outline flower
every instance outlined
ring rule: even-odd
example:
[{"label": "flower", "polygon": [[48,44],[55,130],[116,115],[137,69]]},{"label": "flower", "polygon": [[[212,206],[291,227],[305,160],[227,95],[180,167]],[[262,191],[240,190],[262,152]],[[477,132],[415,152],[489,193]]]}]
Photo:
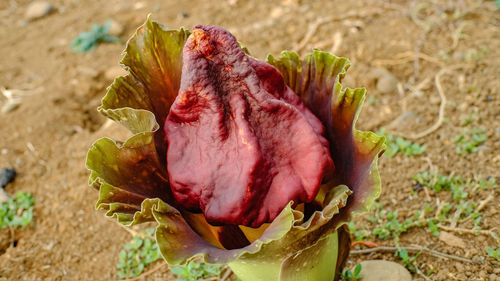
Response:
[{"label": "flower", "polygon": [[122,224],[131,225],[149,221],[157,221],[156,238],[163,256],[170,264],[181,264],[198,255],[210,263],[227,263],[242,280],[330,280],[339,273],[348,255],[350,240],[344,225],[356,213],[366,211],[380,192],[380,181],[376,161],[384,149],[384,139],[372,133],[355,130],[354,124],[365,96],[365,89],[342,89],[340,83],[350,63],[347,59],[316,50],[301,60],[296,53],[284,51],[278,58],[269,55],[265,64],[245,54],[246,50],[226,31],[217,27],[197,26],[192,31],[168,29],[148,19],[128,42],[122,62],[130,74],[115,79],[98,110],[105,115],[128,128],[134,135],[123,143],[105,137],[96,141],[88,152],[87,167],[91,171],[90,184],[99,191],[98,209],[105,209],[107,216],[114,217]]}]

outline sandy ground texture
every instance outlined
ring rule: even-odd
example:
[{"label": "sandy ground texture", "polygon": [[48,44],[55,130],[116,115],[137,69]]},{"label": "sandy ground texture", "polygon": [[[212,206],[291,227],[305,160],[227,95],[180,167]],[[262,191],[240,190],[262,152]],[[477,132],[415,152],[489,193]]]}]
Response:
[{"label": "sandy ground texture", "polygon": [[[82,54],[71,52],[70,43],[80,33],[89,29],[92,23],[103,23],[110,18],[122,25],[124,42],[149,15],[170,27],[190,27],[196,24],[215,24],[228,28],[257,58],[264,59],[267,53],[277,54],[285,49],[306,53],[314,47],[350,58],[352,66],[344,81],[347,86],[367,87],[369,96],[358,122],[358,129],[378,131],[381,127],[427,147],[421,156],[407,157],[402,154],[380,160],[383,189],[379,202],[388,211],[398,210],[401,217],[409,216],[427,200],[431,205],[444,196],[427,190],[413,190],[412,175],[427,170],[476,179],[500,176],[500,13],[493,1],[458,0],[404,1],[363,0],[349,1],[306,0],[262,1],[186,1],[50,0],[53,12],[31,21],[27,17],[28,0],[2,0],[0,6],[0,87],[20,90],[21,102],[17,108],[0,114],[0,167],[14,167],[18,172],[17,180],[6,187],[6,192],[12,195],[19,191],[31,192],[36,199],[33,224],[23,230],[0,229],[0,280],[117,280],[116,269],[119,251],[131,238],[129,233],[94,209],[97,193],[87,186],[88,171],[84,167],[87,149],[97,137],[124,134],[118,129],[102,128],[106,120],[95,111],[106,88],[120,72],[117,68],[125,44],[102,44],[94,51]],[[399,244],[425,247],[441,252],[473,260],[476,264],[421,253],[416,262],[418,269],[429,277],[413,273],[414,280],[500,280],[499,263],[487,255],[486,248],[500,248],[492,235],[460,232],[454,229],[447,231],[466,243],[465,247],[453,246],[428,232],[426,227],[414,227],[400,237]],[[500,232],[500,217],[497,200],[499,193],[497,189],[470,193],[468,199],[480,204],[490,195],[494,197],[483,205],[480,229]],[[477,152],[461,156],[455,152],[454,137],[467,128],[482,128],[487,137]],[[348,265],[352,266],[366,259],[383,259],[401,262],[393,253],[376,251],[369,254],[352,254]],[[143,280],[174,280],[166,267],[148,276]],[[393,240],[375,240],[381,245],[394,246]],[[471,229],[470,221],[454,227]],[[464,127],[462,122],[469,117],[472,123]],[[357,223],[362,225],[365,220],[361,217]]]}]

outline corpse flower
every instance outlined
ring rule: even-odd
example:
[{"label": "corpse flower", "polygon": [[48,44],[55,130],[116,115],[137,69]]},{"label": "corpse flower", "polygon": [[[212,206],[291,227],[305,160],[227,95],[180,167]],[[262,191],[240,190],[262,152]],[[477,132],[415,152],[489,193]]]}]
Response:
[{"label": "corpse flower", "polygon": [[104,137],[94,143],[87,156],[87,167],[91,171],[90,184],[99,191],[98,209],[106,209],[106,215],[127,226],[147,222],[157,222],[156,239],[163,257],[170,264],[182,264],[197,256],[209,263],[227,263],[243,281],[272,280],[337,280],[349,252],[350,240],[345,225],[356,213],[367,211],[380,192],[380,182],[376,161],[384,149],[384,139],[372,133],[355,130],[354,124],[365,96],[365,89],[343,89],[340,83],[350,64],[348,60],[317,50],[301,59],[296,53],[284,51],[278,58],[269,55],[266,63],[253,58],[228,31],[216,26],[196,26],[191,30],[172,30],[148,19],[128,42],[122,62],[130,74],[115,79],[98,110],[130,130],[134,135],[123,143]]}]

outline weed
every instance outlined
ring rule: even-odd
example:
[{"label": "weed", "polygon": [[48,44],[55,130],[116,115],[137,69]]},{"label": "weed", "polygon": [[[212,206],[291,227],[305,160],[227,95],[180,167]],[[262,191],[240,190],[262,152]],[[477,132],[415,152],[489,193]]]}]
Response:
[{"label": "weed", "polygon": [[401,137],[395,137],[391,134],[387,133],[383,128],[376,134],[382,135],[386,137],[386,142],[387,148],[385,154],[386,156],[391,157],[401,152],[406,156],[413,156],[422,154],[425,150],[425,146],[410,142]]},{"label": "weed", "polygon": [[461,184],[465,182],[461,177],[457,176],[445,176],[441,174],[437,174],[426,171],[425,171],[414,176],[413,177],[414,180],[424,186],[430,187],[433,190],[437,192],[450,190],[453,184]]},{"label": "weed", "polygon": [[118,271],[116,272],[121,279],[135,277],[141,274],[148,265],[162,258],[158,248],[157,244],[153,238],[154,229],[147,229],[142,236],[135,236],[131,242],[124,245],[124,248],[120,251],[119,258],[119,262],[117,266]]},{"label": "weed", "polygon": [[500,248],[497,248],[496,250],[492,248],[488,248],[487,250],[487,254],[491,257],[497,260],[498,261],[500,261]]},{"label": "weed", "polygon": [[72,50],[79,53],[86,52],[93,50],[97,47],[99,43],[104,42],[117,43],[121,42],[121,39],[117,37],[108,35],[109,29],[112,22],[109,20],[102,26],[98,24],[93,24],[91,30],[87,32],[82,32],[71,42],[71,46]]},{"label": "weed", "polygon": [[470,198],[472,194],[475,194],[481,190],[497,188],[496,179],[493,177],[479,180],[465,179],[459,176],[447,176],[425,171],[414,176],[413,178],[419,187],[427,187],[438,193],[445,192],[450,195],[449,200],[443,201],[439,205],[426,203],[421,203],[420,209],[409,215],[401,218],[397,210],[391,211],[385,210],[381,204],[377,202],[374,203],[374,207],[371,215],[364,217],[370,224],[361,228],[353,221],[348,224],[349,229],[355,240],[363,240],[366,238],[376,238],[385,240],[390,239],[399,239],[399,236],[414,227],[426,227],[427,231],[434,236],[440,235],[439,227],[453,221],[460,224],[470,222],[471,229],[478,229],[483,221],[481,212],[477,210],[478,204]]},{"label": "weed", "polygon": [[370,105],[374,105],[376,101],[376,98],[373,96],[371,96],[367,98],[367,103]]},{"label": "weed", "polygon": [[487,136],[484,129],[480,128],[470,130],[466,130],[461,133],[453,138],[453,142],[456,143],[456,153],[462,156],[466,156],[468,154],[473,153],[478,151],[478,147],[486,141]]},{"label": "weed", "polygon": [[342,280],[347,281],[354,281],[361,280],[363,277],[363,275],[359,273],[361,273],[362,268],[361,264],[357,264],[352,273],[350,269],[345,270],[343,274],[342,275]]},{"label": "weed", "polygon": [[400,248],[395,252],[395,255],[400,258],[404,266],[409,270],[413,272],[416,272],[415,262],[419,255],[419,254],[414,255],[416,256],[410,256],[407,251],[406,249]]},{"label": "weed", "polygon": [[[469,125],[480,120],[480,118],[479,114],[475,113],[471,113],[466,117],[461,120],[461,126],[465,126],[464,127]],[[473,86],[475,85],[471,86],[472,92],[476,90],[477,88],[477,86]]]},{"label": "weed", "polygon": [[15,198],[10,198],[5,202],[0,204],[0,227],[3,228],[10,226],[15,227],[21,227],[23,228],[30,224],[33,218],[33,207],[35,200],[30,193],[18,192]]},{"label": "weed", "polygon": [[211,278],[218,277],[221,273],[223,265],[213,264],[209,264],[201,263],[192,259],[186,266],[182,267],[171,267],[171,272],[176,275],[177,281],[200,281]]}]

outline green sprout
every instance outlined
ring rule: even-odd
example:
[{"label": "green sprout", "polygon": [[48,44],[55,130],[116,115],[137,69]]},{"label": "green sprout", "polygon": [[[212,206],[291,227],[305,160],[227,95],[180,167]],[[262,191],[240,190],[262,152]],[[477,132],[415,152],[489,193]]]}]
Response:
[{"label": "green sprout", "polygon": [[133,240],[129,243],[125,244],[119,255],[119,262],[117,266],[118,271],[117,272],[118,276],[123,279],[126,278],[136,277],[141,274],[148,265],[162,258],[157,245],[153,237],[154,229],[147,229],[142,236],[134,236]]},{"label": "green sprout", "polygon": [[108,20],[103,26],[93,23],[91,30],[87,32],[82,32],[71,42],[71,46],[72,50],[78,53],[88,52],[97,48],[98,44],[102,42],[118,43],[121,42],[121,39],[117,37],[108,35],[108,34],[112,21]]},{"label": "green sprout", "polygon": [[4,228],[9,226],[16,227],[25,227],[32,222],[33,216],[33,207],[35,200],[30,193],[18,192],[15,198],[9,198],[7,201],[0,204],[0,228]]},{"label": "green sprout", "polygon": [[342,275],[342,279],[345,281],[357,281],[362,279],[363,277],[363,275],[359,273],[361,273],[362,268],[361,264],[357,264],[352,273],[350,269],[345,270],[343,274]]},{"label": "green sprout", "polygon": [[462,156],[466,156],[468,154],[473,153],[478,151],[478,147],[486,141],[487,136],[484,129],[480,128],[475,128],[477,129],[468,130],[458,135],[453,138],[453,142],[456,143],[456,153]]},{"label": "green sprout", "polygon": [[497,260],[498,261],[500,261],[500,248],[497,248],[496,250],[492,248],[488,248],[487,250],[487,254],[491,257]]},{"label": "green sprout", "polygon": [[452,185],[463,184],[464,180],[458,176],[445,176],[441,174],[437,174],[426,171],[416,174],[413,178],[416,182],[424,186],[426,186],[437,192],[451,190]]},{"label": "green sprout", "polygon": [[386,156],[391,157],[401,152],[406,156],[414,156],[422,154],[425,151],[426,147],[422,145],[408,141],[401,137],[395,137],[391,134],[384,131],[386,130],[382,128],[377,134],[382,135],[386,137],[386,142],[387,148],[385,154]]},{"label": "green sprout", "polygon": [[171,267],[171,272],[176,276],[176,280],[181,281],[200,281],[211,278],[218,277],[221,273],[223,265],[213,264],[207,264],[198,262],[192,259],[186,266],[182,267]]},{"label": "green sprout", "polygon": [[472,200],[474,194],[478,194],[481,190],[493,189],[497,187],[496,178],[492,177],[478,180],[469,179],[465,179],[459,176],[447,176],[426,171],[413,176],[413,179],[417,182],[413,188],[429,188],[436,192],[447,192],[449,195],[449,200],[443,202],[438,206],[434,204],[424,203],[420,204],[420,209],[405,217],[400,218],[398,214],[398,210],[389,211],[382,208],[382,204],[375,202],[372,214],[364,217],[370,224],[364,224],[362,228],[353,221],[348,224],[350,232],[355,240],[359,241],[376,238],[384,240],[391,239],[398,239],[401,234],[405,233],[410,229],[414,227],[424,227],[434,236],[440,235],[439,227],[453,221],[460,223],[470,222],[473,229],[479,229],[483,219],[481,212],[478,209],[479,203]]},{"label": "green sprout", "polygon": [[414,255],[416,256],[411,256],[409,255],[407,250],[403,248],[399,248],[395,253],[396,256],[400,258],[402,262],[404,267],[413,272],[416,272],[415,262],[419,255],[419,254]]}]

